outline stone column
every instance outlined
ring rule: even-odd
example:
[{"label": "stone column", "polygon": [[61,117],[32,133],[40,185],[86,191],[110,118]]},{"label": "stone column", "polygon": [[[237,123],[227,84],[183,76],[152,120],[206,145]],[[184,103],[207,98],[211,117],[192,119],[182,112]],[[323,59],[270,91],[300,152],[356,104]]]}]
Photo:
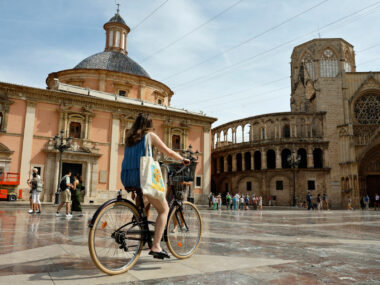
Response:
[{"label": "stone column", "polygon": [[237,169],[237,163],[236,154],[234,154],[236,153],[232,154],[232,170],[234,173]]},{"label": "stone column", "polygon": [[204,138],[203,142],[204,140],[203,150],[204,148],[203,155],[203,181],[204,179],[203,188],[203,197],[205,201],[206,197],[210,194],[211,188],[210,190],[211,180],[211,161],[210,140],[210,129],[208,128],[204,128],[204,132],[203,136]]},{"label": "stone column", "polygon": [[225,156],[224,159],[224,172],[228,172],[228,158],[227,160],[228,156]]},{"label": "stone column", "polygon": [[242,156],[242,171],[245,171],[246,170],[245,159],[245,154],[243,151]]},{"label": "stone column", "polygon": [[307,151],[307,168],[312,168],[314,167],[313,156],[313,150],[311,146],[308,146]]},{"label": "stone column", "polygon": [[90,191],[91,183],[90,185],[91,179],[91,170],[92,166],[91,162],[87,162],[86,174],[85,181],[85,194],[86,192],[85,196],[88,197],[90,197]]},{"label": "stone column", "polygon": [[281,157],[281,153],[279,148],[277,146],[276,151],[276,169],[280,169],[282,168]]},{"label": "stone column", "polygon": [[261,169],[267,169],[267,156],[266,152],[264,148],[262,148],[261,151]]},{"label": "stone column", "polygon": [[23,141],[21,154],[20,177],[20,183],[19,188],[28,188],[27,181],[30,176],[30,163],[32,151],[33,141],[33,137],[34,127],[36,103],[28,101],[26,105],[25,121],[24,126]]},{"label": "stone column", "polygon": [[109,182],[108,189],[111,190],[116,190],[116,180],[118,176],[116,172],[117,172],[118,158],[119,138],[120,126],[120,120],[118,117],[114,116],[112,120],[111,140],[110,153],[110,157],[109,176],[108,180]]},{"label": "stone column", "polygon": [[251,152],[251,170],[254,170],[254,153],[256,151]]}]

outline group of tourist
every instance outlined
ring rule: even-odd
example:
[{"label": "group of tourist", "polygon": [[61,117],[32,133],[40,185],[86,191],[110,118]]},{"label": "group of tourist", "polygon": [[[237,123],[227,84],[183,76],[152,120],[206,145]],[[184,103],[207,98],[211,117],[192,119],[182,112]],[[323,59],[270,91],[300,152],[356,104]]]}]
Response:
[{"label": "group of tourist", "polygon": [[306,196],[306,201],[301,202],[300,207],[303,208],[307,208],[308,210],[315,209],[315,207],[319,210],[329,210],[328,202],[327,198],[327,194],[325,192],[321,197],[321,194],[318,194],[316,199],[316,203],[314,203],[312,195],[309,190]]},{"label": "group of tourist", "polygon": [[[262,196],[256,196],[253,193],[251,197],[247,194],[246,195],[237,193],[235,195],[231,195],[228,191],[225,197],[225,204],[227,210],[249,210],[250,205],[254,209],[262,210],[263,202]],[[221,210],[223,202],[222,197],[220,193],[216,195],[214,193],[210,193],[209,200],[209,207],[215,210]]]},{"label": "group of tourist", "polygon": [[[360,199],[360,205],[362,210],[369,210],[370,204],[370,198],[368,194],[366,195]],[[380,197],[379,193],[376,193],[374,199],[373,204],[375,212],[377,210],[379,210],[380,206]]]},{"label": "group of tourist", "polygon": [[[72,211],[79,211],[81,216],[82,209],[81,204],[82,194],[84,187],[82,184],[81,176],[77,174],[73,175],[73,178],[71,182],[71,171],[68,171],[64,177],[62,177],[60,184],[60,203],[57,209],[56,215],[60,217],[60,210],[64,205],[66,209],[66,218],[72,218]],[[32,179],[28,180],[27,182],[30,188],[30,208],[28,212],[30,214],[34,213],[39,214],[41,213],[41,208],[40,195],[42,191],[42,181],[37,168],[32,169]]]}]

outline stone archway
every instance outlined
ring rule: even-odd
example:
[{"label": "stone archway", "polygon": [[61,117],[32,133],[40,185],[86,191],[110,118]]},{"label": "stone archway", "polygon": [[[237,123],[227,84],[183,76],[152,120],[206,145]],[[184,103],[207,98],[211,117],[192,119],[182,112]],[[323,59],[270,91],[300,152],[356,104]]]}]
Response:
[{"label": "stone archway", "polygon": [[361,198],[368,194],[370,198],[370,206],[374,206],[373,205],[374,198],[376,193],[380,193],[380,131],[378,131],[373,138],[368,146],[363,150],[360,161],[359,166],[359,197]]}]

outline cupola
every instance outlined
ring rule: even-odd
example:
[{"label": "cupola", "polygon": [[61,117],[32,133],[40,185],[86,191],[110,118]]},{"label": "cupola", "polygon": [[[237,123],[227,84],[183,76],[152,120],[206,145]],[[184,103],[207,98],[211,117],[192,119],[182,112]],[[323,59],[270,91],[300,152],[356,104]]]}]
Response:
[{"label": "cupola", "polygon": [[130,29],[122,18],[119,13],[119,6],[115,15],[103,26],[106,32],[106,38],[105,51],[118,51],[123,53],[128,54],[126,46],[127,46],[127,36],[130,31]]}]

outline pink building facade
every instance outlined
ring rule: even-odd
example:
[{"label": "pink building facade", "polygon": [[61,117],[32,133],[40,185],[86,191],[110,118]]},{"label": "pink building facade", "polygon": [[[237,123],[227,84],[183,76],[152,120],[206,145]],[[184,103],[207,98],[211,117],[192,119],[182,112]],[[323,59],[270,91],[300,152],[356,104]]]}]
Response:
[{"label": "pink building facade", "polygon": [[[192,191],[195,201],[205,200],[210,191],[211,166],[210,162],[211,144],[210,126],[216,119],[197,113],[170,107],[170,101],[173,94],[172,90],[164,84],[150,78],[149,74],[128,56],[126,44],[129,28],[117,12],[104,26],[106,33],[105,51],[88,57],[72,69],[51,73],[46,80],[48,88],[42,89],[0,82],[0,171],[4,173],[15,172],[20,174],[20,185],[11,190],[23,189],[24,199],[28,198],[28,188],[26,182],[30,177],[32,168],[37,167],[44,182],[43,201],[53,201],[59,178],[59,153],[54,147],[53,137],[63,130],[65,135],[73,137],[73,142],[68,150],[63,153],[63,173],[69,169],[81,175],[85,191],[84,203],[99,203],[114,196],[116,191],[122,188],[120,179],[121,163],[123,158],[125,135],[139,112],[150,113],[154,122],[154,130],[168,146],[176,150],[185,149],[190,145],[201,152]],[[158,151],[157,159],[166,160]]]}]

